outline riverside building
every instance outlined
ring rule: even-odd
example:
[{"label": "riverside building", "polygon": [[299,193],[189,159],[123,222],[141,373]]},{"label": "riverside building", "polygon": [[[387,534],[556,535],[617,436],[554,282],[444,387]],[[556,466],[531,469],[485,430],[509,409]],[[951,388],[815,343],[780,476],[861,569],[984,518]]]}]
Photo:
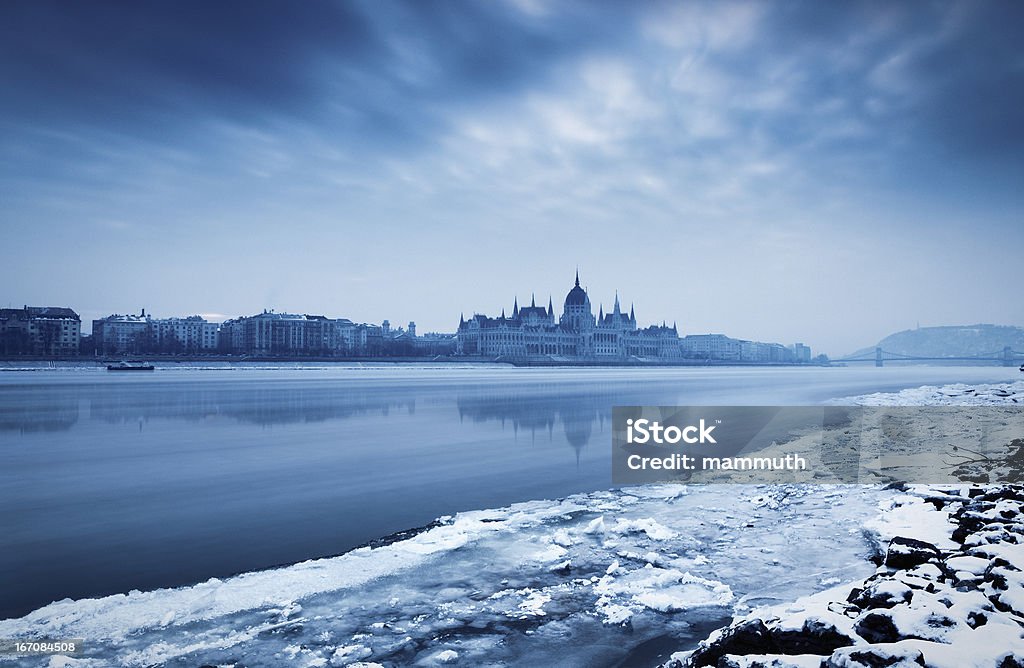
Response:
[{"label": "riverside building", "polygon": [[533,298],[529,307],[520,307],[516,298],[510,316],[503,310],[499,318],[478,314],[470,318],[460,317],[456,349],[461,355],[516,358],[538,358],[584,360],[672,359],[680,357],[679,337],[675,324],[670,327],[665,324],[639,328],[633,306],[627,314],[622,311],[617,294],[611,312],[606,314],[600,306],[596,318],[587,291],[581,287],[578,272],[573,286],[568,292],[563,303],[563,311],[556,321],[551,298],[547,307],[537,306]]},{"label": "riverside building", "polygon": [[27,305],[20,309],[10,308],[0,309],[0,355],[27,355],[57,357],[75,356],[79,353],[81,334],[81,323],[79,315],[70,308],[58,307],[36,307]]}]

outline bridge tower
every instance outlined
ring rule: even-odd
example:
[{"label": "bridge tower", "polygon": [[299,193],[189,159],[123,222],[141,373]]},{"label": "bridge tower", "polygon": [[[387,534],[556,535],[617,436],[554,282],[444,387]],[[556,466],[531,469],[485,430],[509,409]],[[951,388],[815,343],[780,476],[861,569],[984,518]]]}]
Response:
[{"label": "bridge tower", "polygon": [[883,362],[882,351],[881,347],[876,347],[875,353],[875,366],[880,368],[883,367]]},{"label": "bridge tower", "polygon": [[1014,366],[1013,352],[1010,346],[1005,346],[1003,350],[1003,366]]}]

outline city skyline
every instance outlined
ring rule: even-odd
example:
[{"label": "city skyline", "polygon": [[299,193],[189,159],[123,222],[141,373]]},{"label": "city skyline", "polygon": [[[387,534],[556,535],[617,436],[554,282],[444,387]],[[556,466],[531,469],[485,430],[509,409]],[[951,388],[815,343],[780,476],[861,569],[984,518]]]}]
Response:
[{"label": "city skyline", "polygon": [[[456,343],[455,353],[489,357],[563,355],[582,358],[625,357],[676,358],[682,355],[717,357],[722,352],[750,362],[769,351],[758,346],[786,347],[781,344],[731,337],[719,332],[693,332],[680,336],[676,320],[646,321],[635,316],[635,302],[620,303],[618,291],[606,314],[601,302],[595,307],[577,272],[565,297],[561,316],[556,324],[553,297],[549,296],[547,307],[537,305],[535,294],[520,307],[516,296],[507,315],[503,306],[500,316],[493,317],[474,311],[467,320],[464,310],[455,329],[424,332],[431,341],[446,339]],[[88,348],[110,354],[129,352],[184,353],[271,353],[271,338],[253,348],[253,341],[270,335],[254,323],[265,321],[288,327],[290,323],[313,330],[316,349],[310,348],[304,332],[288,349],[335,354],[366,348],[369,337],[411,341],[417,338],[417,324],[408,320],[408,329],[387,319],[378,324],[325,313],[303,313],[265,309],[259,314],[235,316],[221,320],[208,319],[202,314],[154,314],[141,307],[138,313],[112,313],[101,318],[83,319],[72,308],[28,306],[21,308],[0,309],[0,334],[16,337],[5,342],[22,353],[29,352],[30,340],[41,346],[53,327],[45,322],[57,317],[78,322],[73,343],[78,347],[78,334],[91,337]],[[788,348],[806,350],[806,361],[810,361],[809,347],[798,341]],[[38,329],[26,330],[26,324],[35,317],[42,317]],[[731,353],[713,347],[727,341],[736,346]],[[741,358],[740,344],[754,345]],[[518,343],[508,346],[509,333]],[[256,328],[243,335],[245,327]],[[89,332],[80,326],[91,324]],[[19,333],[28,338],[17,339]]]},{"label": "city skyline", "polygon": [[[377,327],[390,325],[393,331],[404,332],[407,324],[413,329],[428,335],[455,335],[467,321],[479,317],[494,319],[499,312],[501,318],[508,317],[519,307],[536,306],[537,292],[531,292],[529,299],[519,304],[520,295],[514,294],[508,310],[502,302],[495,302],[490,309],[460,310],[458,323],[451,327],[428,330],[416,324],[416,319],[407,320],[393,315],[377,322],[349,313],[333,313],[323,309],[301,310],[285,308],[265,308],[253,313],[209,314],[187,309],[178,313],[153,313],[146,305],[136,310],[115,311],[99,309],[94,317],[90,317],[72,305],[53,306],[25,305],[26,309],[33,308],[70,309],[81,315],[82,336],[96,334],[92,330],[96,321],[114,319],[143,322],[148,319],[182,321],[197,318],[219,325],[231,321],[269,314],[337,319],[363,326]],[[755,342],[772,340],[749,332],[731,332],[721,328],[700,331],[687,329],[679,325],[678,319],[669,317],[655,318],[634,318],[636,299],[622,302],[622,315],[644,326],[656,327],[660,324],[678,332],[679,336],[724,336],[737,342]],[[606,310],[604,302],[592,300],[593,315],[600,319],[606,314],[610,317],[619,307],[619,292],[615,289],[612,301]],[[836,355],[822,349],[809,339],[798,337],[792,342],[787,342],[789,346],[810,344],[816,351],[832,358],[844,357],[856,351],[850,350]],[[980,325],[1000,325],[1000,323],[937,323],[924,325],[934,327],[966,327]],[[882,337],[923,327],[920,322],[900,330],[887,333]],[[590,297],[591,293],[581,280],[577,269],[576,284]],[[544,307],[543,298],[538,308],[551,309],[555,292],[548,293],[548,307]],[[860,348],[873,347],[878,341],[865,342]],[[22,308],[9,305],[3,308],[18,310]]]},{"label": "city skyline", "polygon": [[8,253],[0,269],[3,305],[37,304],[74,307],[86,323],[114,312],[195,313],[218,320],[266,310],[343,315],[364,322],[416,322],[421,331],[453,331],[459,311],[491,313],[518,300],[555,298],[577,264],[596,309],[618,293],[632,295],[639,313],[663,316],[686,333],[718,332],[770,341],[802,341],[837,357],[919,324],[1024,324],[1024,306],[1013,272],[1023,247],[1024,49],[1015,37],[1024,9],[1013,3],[874,4],[640,3],[627,5],[512,0],[452,5],[418,3],[94,5],[16,2],[0,7],[0,63],[7,103],[0,111],[0,226]]},{"label": "city skyline", "polygon": [[596,309],[577,272],[561,304],[558,319],[552,297],[546,306],[536,304],[535,294],[521,306],[515,297],[511,310],[494,317],[476,311],[468,319],[462,311],[456,331],[418,333],[415,321],[393,327],[388,319],[378,324],[329,315],[269,310],[212,323],[200,315],[160,317],[141,309],[138,314],[115,314],[92,320],[89,333],[82,332],[82,319],[72,308],[59,307],[0,308],[0,355],[9,356],[87,357],[94,355],[222,355],[338,358],[457,357],[479,361],[498,360],[545,364],[577,363],[596,364],[670,364],[710,362],[810,364],[813,360],[810,347],[800,341],[787,344],[738,338],[712,332],[680,334],[676,320],[646,325],[638,320],[633,301],[625,308],[617,293],[607,314],[600,303]]}]

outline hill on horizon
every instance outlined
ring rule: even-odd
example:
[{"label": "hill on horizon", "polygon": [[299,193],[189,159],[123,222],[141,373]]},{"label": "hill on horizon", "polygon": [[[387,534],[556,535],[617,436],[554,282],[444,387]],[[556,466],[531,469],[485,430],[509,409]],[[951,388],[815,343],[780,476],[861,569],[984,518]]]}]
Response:
[{"label": "hill on horizon", "polygon": [[1024,328],[1015,326],[984,324],[924,327],[897,332],[886,337],[874,346],[865,347],[847,356],[856,357],[874,354],[876,346],[888,352],[906,355],[929,357],[949,357],[978,355],[996,351],[1001,353],[1005,346],[1010,346],[1014,351],[1024,352]]}]

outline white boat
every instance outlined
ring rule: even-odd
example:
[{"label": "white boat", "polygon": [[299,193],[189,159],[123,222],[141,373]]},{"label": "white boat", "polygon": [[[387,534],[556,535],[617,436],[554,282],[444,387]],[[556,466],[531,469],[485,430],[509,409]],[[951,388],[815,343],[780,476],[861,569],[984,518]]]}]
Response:
[{"label": "white boat", "polygon": [[156,368],[151,364],[147,364],[141,361],[122,361],[115,364],[107,364],[107,371],[152,371]]}]

